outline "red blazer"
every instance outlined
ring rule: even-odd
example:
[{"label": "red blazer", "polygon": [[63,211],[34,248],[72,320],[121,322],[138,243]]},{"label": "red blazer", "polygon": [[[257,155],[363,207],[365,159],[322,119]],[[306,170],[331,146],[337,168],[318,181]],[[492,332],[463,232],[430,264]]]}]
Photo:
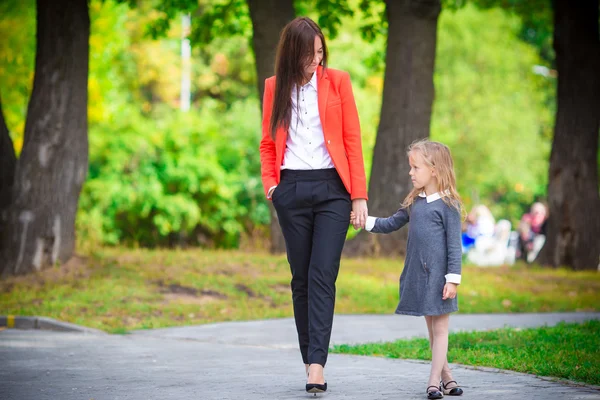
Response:
[{"label": "red blazer", "polygon": [[[323,129],[325,142],[334,165],[352,199],[362,198],[367,199],[367,192],[361,140],[359,118],[352,90],[349,74],[342,71],[317,67],[317,78],[318,108]],[[286,147],[287,131],[281,127],[277,129],[275,142],[270,136],[270,125],[276,80],[274,76],[266,79],[263,100],[262,139],[260,143],[261,173],[265,195],[271,187],[279,184],[280,178],[280,169]]]}]

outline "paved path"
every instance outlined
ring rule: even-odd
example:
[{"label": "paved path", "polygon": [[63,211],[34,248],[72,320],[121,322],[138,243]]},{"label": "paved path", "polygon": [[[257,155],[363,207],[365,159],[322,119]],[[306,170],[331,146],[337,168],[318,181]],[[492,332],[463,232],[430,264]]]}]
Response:
[{"label": "paved path", "polygon": [[[130,335],[107,335],[9,330],[0,331],[0,400],[56,399],[64,400],[175,399],[249,399],[310,399],[304,391],[304,369],[296,349],[293,319],[217,324],[192,327],[137,331]],[[326,375],[331,387],[322,399],[425,399],[424,391],[430,365],[421,362],[334,354],[329,357]],[[464,399],[483,398],[493,400],[546,398],[551,399],[600,399],[600,391],[594,388],[563,385],[523,374],[475,370],[454,365],[455,376],[465,389]],[[336,316],[332,343],[353,343],[424,335],[423,323],[419,318],[394,316]],[[483,315],[456,315],[450,319],[454,329],[485,329],[503,326],[526,326],[551,325],[561,320],[578,321],[594,318],[600,319],[600,313],[572,314]]]},{"label": "paved path", "polygon": [[[261,346],[296,349],[298,345],[295,325],[292,318],[257,321],[217,323],[213,324],[184,327],[134,331],[135,335],[178,339],[190,339],[209,343]],[[417,337],[427,337],[427,329],[423,318],[393,314],[389,315],[335,315],[332,333],[331,344],[349,344],[382,341],[392,341],[397,339]],[[561,321],[572,322],[579,322],[591,319],[600,319],[600,313],[587,312],[587,313],[501,314],[457,314],[450,317],[450,331],[466,331],[495,329],[507,326],[514,327],[536,327],[546,325],[554,325]]]}]

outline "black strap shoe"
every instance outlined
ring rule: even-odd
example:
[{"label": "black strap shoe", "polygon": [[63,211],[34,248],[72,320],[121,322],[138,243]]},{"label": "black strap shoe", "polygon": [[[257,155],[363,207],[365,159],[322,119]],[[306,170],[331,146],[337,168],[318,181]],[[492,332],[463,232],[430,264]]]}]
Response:
[{"label": "black strap shoe", "polygon": [[[452,380],[452,381],[447,382],[444,384],[443,380],[441,383],[441,388],[443,392],[444,395],[455,396],[460,396],[464,393],[462,389],[458,385],[456,381]],[[452,382],[456,384],[457,385],[451,388],[447,388],[448,384],[452,383]]]},{"label": "black strap shoe", "polygon": [[[443,393],[441,392],[441,388],[437,386],[429,386],[426,391],[428,400],[429,399],[442,399],[443,397]],[[429,390],[430,388],[434,388],[436,390]]]}]

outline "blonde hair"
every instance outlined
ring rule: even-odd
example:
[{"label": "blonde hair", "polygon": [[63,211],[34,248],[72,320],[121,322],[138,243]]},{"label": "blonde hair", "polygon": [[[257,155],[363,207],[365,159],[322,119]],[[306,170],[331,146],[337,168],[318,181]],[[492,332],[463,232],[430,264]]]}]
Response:
[{"label": "blonde hair", "polygon": [[[435,169],[435,175],[438,185],[438,193],[440,193],[442,200],[448,205],[455,208],[464,216],[465,212],[462,206],[462,202],[456,188],[456,181],[451,153],[448,147],[441,143],[423,139],[414,142],[407,148],[407,155],[417,152],[421,155],[426,165]],[[423,192],[423,188],[418,188],[414,187],[401,204],[402,208],[408,208],[412,205],[419,194]]]}]

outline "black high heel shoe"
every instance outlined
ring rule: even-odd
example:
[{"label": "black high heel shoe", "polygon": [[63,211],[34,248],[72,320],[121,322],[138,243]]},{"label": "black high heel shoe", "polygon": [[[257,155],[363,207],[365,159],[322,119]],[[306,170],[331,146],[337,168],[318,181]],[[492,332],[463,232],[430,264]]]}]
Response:
[{"label": "black high heel shoe", "polygon": [[316,395],[318,393],[323,393],[327,391],[327,381],[323,384],[307,383],[306,386],[306,392],[308,393],[312,393]]},{"label": "black high heel shoe", "polygon": [[[441,380],[441,388],[443,392],[443,394],[453,396],[460,396],[464,393],[463,392],[462,388],[459,387],[456,381],[452,380],[445,383]],[[457,385],[451,388],[447,388],[448,383],[449,384],[453,382]]]},{"label": "black high heel shoe", "polygon": [[[306,385],[306,392],[314,394],[316,396],[317,393],[323,393],[327,391],[327,382],[324,382],[324,384],[308,383]],[[307,379],[309,376],[309,374],[307,370]]]}]

